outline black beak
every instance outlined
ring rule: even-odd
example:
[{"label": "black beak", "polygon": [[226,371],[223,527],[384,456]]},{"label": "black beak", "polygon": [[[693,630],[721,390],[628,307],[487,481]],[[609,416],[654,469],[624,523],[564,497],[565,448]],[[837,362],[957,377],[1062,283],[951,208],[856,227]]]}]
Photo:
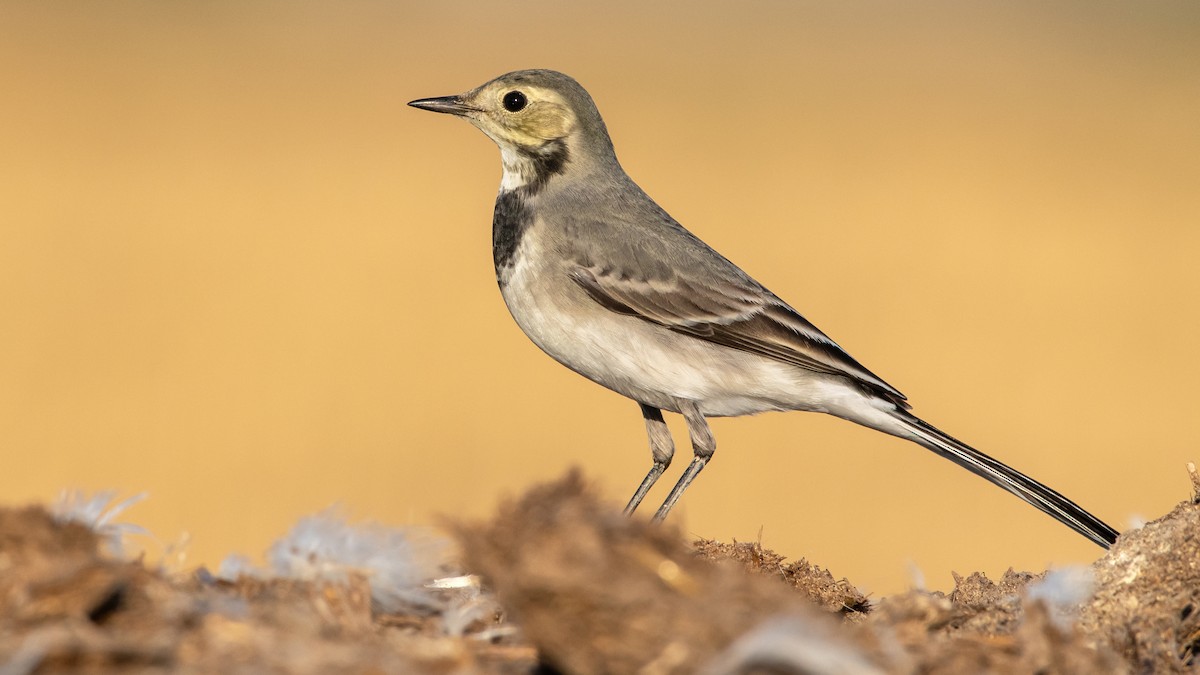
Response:
[{"label": "black beak", "polygon": [[451,114],[456,115],[463,115],[470,112],[478,112],[479,109],[468,105],[464,103],[459,95],[421,99],[410,101],[407,105],[417,108],[434,112]]}]

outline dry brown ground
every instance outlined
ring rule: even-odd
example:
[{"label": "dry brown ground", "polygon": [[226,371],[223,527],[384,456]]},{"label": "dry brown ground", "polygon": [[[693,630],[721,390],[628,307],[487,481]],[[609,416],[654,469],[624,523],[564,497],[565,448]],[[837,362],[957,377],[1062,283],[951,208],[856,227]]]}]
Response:
[{"label": "dry brown ground", "polygon": [[0,675],[79,672],[328,673],[772,673],[1110,673],[1190,672],[1200,643],[1200,498],[1185,501],[1165,516],[1124,536],[1087,571],[1055,577],[1011,571],[995,582],[978,573],[959,579],[952,593],[914,591],[872,602],[846,581],[804,560],[792,562],[754,543],[686,542],[677,529],[628,518],[596,498],[576,473],[501,506],[491,522],[453,525],[466,569],[479,574],[498,605],[456,630],[435,608],[388,614],[373,611],[368,580],[357,576],[341,583],[275,579],[218,580],[202,569],[182,576],[106,555],[96,534],[82,525],[57,521],[42,508],[0,509]]}]

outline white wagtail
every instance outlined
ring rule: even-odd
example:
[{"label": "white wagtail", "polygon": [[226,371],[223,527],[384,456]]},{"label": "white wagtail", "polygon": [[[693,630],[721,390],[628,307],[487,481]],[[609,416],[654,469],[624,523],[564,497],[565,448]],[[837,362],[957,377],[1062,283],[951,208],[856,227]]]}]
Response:
[{"label": "white wagtail", "polygon": [[483,131],[501,150],[503,175],[493,217],[493,258],[501,294],[517,324],[537,346],[566,367],[640,404],[654,463],[625,508],[631,514],[672,460],[674,445],[661,411],[684,415],[695,456],[654,517],[662,520],[711,458],[716,446],[706,418],[792,410],[823,412],[914,442],[1000,486],[1105,548],[1116,540],[1116,531],[1056,491],[953,438],[911,414],[904,395],[860,364],[793,308],[680,225],[657,204],[622,170],[604,123],[591,97],[573,78],[550,70],[525,70],[505,74],[464,94],[411,101],[413,107],[462,117]]}]

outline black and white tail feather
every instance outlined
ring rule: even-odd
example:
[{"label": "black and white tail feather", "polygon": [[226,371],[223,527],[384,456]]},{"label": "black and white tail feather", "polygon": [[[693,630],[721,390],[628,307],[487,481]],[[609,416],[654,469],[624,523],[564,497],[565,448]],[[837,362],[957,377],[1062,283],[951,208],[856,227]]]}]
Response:
[{"label": "black and white tail feather", "polygon": [[1100,546],[1108,549],[1115,543],[1118,533],[1112,528],[1057,491],[1037,481],[952,437],[906,411],[898,410],[893,416],[908,428],[922,446],[995,484],[1051,516]]}]

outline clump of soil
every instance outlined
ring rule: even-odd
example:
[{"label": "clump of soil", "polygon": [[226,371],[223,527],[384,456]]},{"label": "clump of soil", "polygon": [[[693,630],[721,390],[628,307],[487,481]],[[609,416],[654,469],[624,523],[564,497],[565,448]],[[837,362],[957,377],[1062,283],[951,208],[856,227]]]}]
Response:
[{"label": "clump of soil", "polygon": [[1180,504],[1166,516],[1139,529],[1123,534],[1111,551],[1093,565],[1096,583],[1095,596],[1081,609],[1080,628],[1117,652],[1134,672],[1181,672],[1195,667],[1200,649],[1200,500],[1200,495]]},{"label": "clump of soil", "polygon": [[804,596],[761,574],[747,574],[742,565],[730,560],[721,565],[696,554],[673,525],[657,525],[640,518],[627,518],[591,493],[578,473],[572,473],[561,481],[536,487],[520,499],[502,506],[490,524],[459,527],[466,568],[481,573],[548,663],[565,673],[693,672],[750,629],[779,613],[802,616],[836,641],[836,618],[819,613]]},{"label": "clump of soil", "polygon": [[5,674],[88,672],[303,673],[346,672],[470,674],[509,673],[697,673],[729,675],[808,673],[1110,673],[1193,672],[1200,637],[1200,499],[1186,501],[1162,518],[1123,535],[1113,549],[1088,568],[1033,574],[1011,570],[995,582],[978,573],[958,577],[950,594],[917,590],[870,602],[850,582],[806,561],[791,562],[756,543],[686,542],[677,528],[624,517],[574,473],[502,505],[488,522],[453,525],[467,570],[479,574],[499,609],[450,615],[453,603],[387,614],[373,603],[369,578],[352,574],[340,581],[253,577],[224,582],[201,570],[181,576],[106,554],[92,529],[56,519],[39,507],[0,510],[0,670]]},{"label": "clump of soil", "polygon": [[745,569],[775,578],[795,588],[813,602],[824,609],[842,613],[855,618],[862,616],[871,608],[868,598],[844,578],[836,581],[830,572],[803,559],[785,564],[786,557],[762,547],[760,543],[733,542],[729,544],[709,539],[700,539],[693,542],[693,548],[703,557],[713,561],[732,560],[741,564]]}]

